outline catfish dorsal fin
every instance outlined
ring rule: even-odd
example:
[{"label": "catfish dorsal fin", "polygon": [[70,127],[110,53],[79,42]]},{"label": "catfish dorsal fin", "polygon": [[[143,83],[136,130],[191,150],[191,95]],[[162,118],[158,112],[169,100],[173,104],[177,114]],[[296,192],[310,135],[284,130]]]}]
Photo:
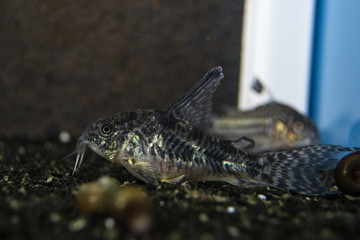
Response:
[{"label": "catfish dorsal fin", "polygon": [[222,67],[216,66],[207,72],[201,80],[180,99],[167,110],[172,113],[175,118],[185,120],[190,124],[196,126],[201,127],[201,124],[206,123],[207,120],[209,120],[212,108],[212,98],[215,91],[220,84],[220,82],[224,77],[222,71]]}]

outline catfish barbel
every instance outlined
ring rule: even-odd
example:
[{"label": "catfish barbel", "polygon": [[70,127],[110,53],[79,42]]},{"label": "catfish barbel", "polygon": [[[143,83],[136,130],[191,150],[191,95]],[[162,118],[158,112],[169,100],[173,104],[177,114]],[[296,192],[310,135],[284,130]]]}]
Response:
[{"label": "catfish barbel", "polygon": [[250,139],[243,137],[235,141],[226,140],[215,136],[203,130],[203,127],[210,116],[212,105],[212,97],[224,76],[221,67],[217,66],[209,71],[197,84],[173,105],[163,110],[140,110],[118,113],[95,121],[89,124],[77,142],[77,157],[73,173],[80,167],[87,146],[98,154],[111,162],[122,165],[134,176],[147,183],[157,185],[161,182],[177,183],[184,181],[222,181],[239,186],[271,186],[278,189],[292,191],[306,195],[318,195],[330,193],[330,189],[317,177],[317,172],[334,169],[339,158],[350,152],[359,151],[360,148],[349,148],[331,145],[314,145],[296,149],[276,152],[268,152],[257,155],[249,154],[245,149],[251,148],[254,142]]}]

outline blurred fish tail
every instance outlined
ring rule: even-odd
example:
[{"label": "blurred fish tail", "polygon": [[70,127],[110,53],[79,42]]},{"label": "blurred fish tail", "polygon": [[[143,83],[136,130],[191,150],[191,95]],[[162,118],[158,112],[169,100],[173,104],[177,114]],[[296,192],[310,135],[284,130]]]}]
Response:
[{"label": "blurred fish tail", "polygon": [[258,180],[266,182],[271,186],[283,190],[287,190],[306,195],[321,195],[333,193],[330,189],[319,177],[319,171],[328,171],[334,169],[337,163],[342,157],[351,152],[360,150],[360,148],[350,148],[332,145],[315,145],[297,149],[277,152],[269,152],[258,155],[257,161],[263,166],[263,172],[258,176]]}]

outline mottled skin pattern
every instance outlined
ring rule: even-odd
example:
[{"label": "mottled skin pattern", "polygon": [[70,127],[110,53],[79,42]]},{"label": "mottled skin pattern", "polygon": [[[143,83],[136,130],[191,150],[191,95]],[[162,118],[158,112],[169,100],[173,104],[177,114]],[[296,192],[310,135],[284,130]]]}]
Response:
[{"label": "mottled skin pattern", "polygon": [[[259,165],[245,152],[233,146],[231,141],[221,139],[205,133],[199,129],[177,119],[168,112],[161,110],[139,110],[121,113],[97,121],[89,125],[83,136],[88,141],[98,146],[93,150],[110,161],[122,164],[134,175],[145,182],[149,182],[156,185],[160,181],[174,182],[188,180],[222,180],[238,185],[238,181],[251,181],[261,170]],[[104,130],[108,131],[112,130],[107,134]]]},{"label": "mottled skin pattern", "polygon": [[209,117],[211,109],[211,99],[223,76],[221,67],[215,67],[208,72],[197,84],[178,101],[170,107],[163,110],[139,110],[115,114],[91,123],[78,140],[77,147],[77,157],[73,173],[79,168],[84,156],[87,145],[95,152],[109,161],[123,165],[128,171],[141,180],[156,185],[161,181],[172,182],[177,182],[189,180],[196,181],[223,181],[240,186],[265,186],[269,185],[279,189],[294,191],[301,194],[316,195],[330,193],[330,190],[318,177],[316,172],[333,169],[341,156],[353,151],[359,151],[360,148],[347,148],[330,145],[316,145],[285,151],[264,153],[257,156],[250,155],[244,149],[253,147],[253,141],[244,137],[236,141],[225,140],[214,136],[202,130],[204,123]]}]

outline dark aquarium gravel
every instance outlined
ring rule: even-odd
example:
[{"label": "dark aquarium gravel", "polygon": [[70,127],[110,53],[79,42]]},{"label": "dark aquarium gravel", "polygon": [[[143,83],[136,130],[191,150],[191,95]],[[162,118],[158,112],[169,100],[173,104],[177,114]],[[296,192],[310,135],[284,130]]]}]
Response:
[{"label": "dark aquarium gravel", "polygon": [[[157,188],[145,184],[136,179],[122,167],[108,162],[90,151],[86,153],[81,171],[72,176],[71,172],[74,164],[74,157],[62,161],[58,160],[74,150],[75,142],[62,143],[57,140],[35,141],[27,141],[12,139],[2,139],[0,143],[0,239],[7,239],[158,239],[326,239],[358,239],[360,232],[360,199],[346,195],[319,197],[309,197],[283,192],[269,188],[245,189],[218,182],[187,182],[179,185],[163,184]],[[130,210],[124,214],[117,215],[107,211],[83,211],[76,200],[81,185],[95,181],[104,176],[108,176],[119,184],[119,188],[136,187],[143,194],[142,201],[129,201]],[[136,216],[134,210],[143,206],[145,199],[151,207],[151,221],[146,232],[136,232],[127,226]],[[119,208],[124,206],[117,202]]]}]

